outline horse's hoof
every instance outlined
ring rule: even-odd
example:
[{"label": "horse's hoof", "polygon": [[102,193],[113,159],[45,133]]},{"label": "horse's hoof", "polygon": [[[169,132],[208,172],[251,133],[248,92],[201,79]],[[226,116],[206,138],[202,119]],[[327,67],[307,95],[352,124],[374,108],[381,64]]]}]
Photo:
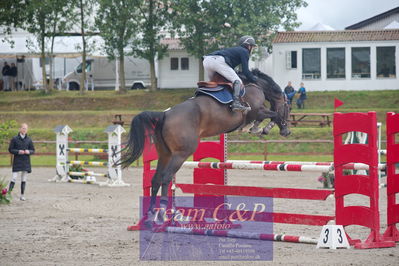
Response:
[{"label": "horse's hoof", "polygon": [[267,135],[271,132],[270,131],[264,128],[261,133],[261,135]]},{"label": "horse's hoof", "polygon": [[251,134],[253,134],[257,135],[262,133],[262,130],[260,128],[256,127],[255,128],[251,128],[250,131]]},{"label": "horse's hoof", "polygon": [[145,220],[144,223],[145,228],[149,230],[152,230],[153,226],[153,221],[149,220]]}]

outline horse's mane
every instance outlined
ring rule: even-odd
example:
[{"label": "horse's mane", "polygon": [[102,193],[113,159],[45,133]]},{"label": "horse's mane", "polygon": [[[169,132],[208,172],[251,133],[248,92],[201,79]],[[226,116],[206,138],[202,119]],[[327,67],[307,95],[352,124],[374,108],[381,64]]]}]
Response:
[{"label": "horse's mane", "polygon": [[281,88],[271,77],[266,74],[262,72],[258,69],[254,69],[251,71],[253,75],[257,76],[257,77],[266,81],[268,82],[271,87],[273,92],[278,93],[282,93],[282,89]]},{"label": "horse's mane", "polygon": [[[281,88],[271,77],[266,74],[262,72],[258,69],[253,69],[251,72],[253,75],[267,82],[271,88],[271,89],[274,93],[278,93],[278,94],[282,93],[282,89]],[[244,81],[244,83],[248,82],[247,78],[241,73],[239,73],[240,78]]]}]

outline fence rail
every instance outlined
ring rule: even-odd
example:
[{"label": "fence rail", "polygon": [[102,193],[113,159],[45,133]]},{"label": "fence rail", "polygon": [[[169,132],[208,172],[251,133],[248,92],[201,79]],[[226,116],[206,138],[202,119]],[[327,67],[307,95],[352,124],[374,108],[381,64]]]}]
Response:
[{"label": "fence rail", "polygon": [[[332,155],[334,152],[269,152],[266,145],[273,143],[329,143],[333,144],[333,140],[326,140],[318,139],[316,140],[228,140],[228,143],[241,145],[248,144],[263,144],[263,152],[229,152],[229,155],[244,156],[257,155],[262,155],[264,160],[266,161],[268,156],[273,155],[292,155],[296,156],[311,155]],[[82,141],[72,140],[68,143],[75,144],[105,144],[109,142],[105,141]],[[34,154],[37,156],[56,156],[55,152],[41,152],[39,151]],[[71,155],[75,156],[75,160],[79,160],[79,155],[93,155],[94,153],[87,152],[83,153],[76,153],[70,152]],[[40,141],[34,141],[35,144],[55,144],[57,141],[38,140]],[[3,155],[10,155],[10,165],[12,165],[12,155],[7,152],[0,152],[0,156]],[[383,140],[381,142],[385,144],[386,140]]]}]

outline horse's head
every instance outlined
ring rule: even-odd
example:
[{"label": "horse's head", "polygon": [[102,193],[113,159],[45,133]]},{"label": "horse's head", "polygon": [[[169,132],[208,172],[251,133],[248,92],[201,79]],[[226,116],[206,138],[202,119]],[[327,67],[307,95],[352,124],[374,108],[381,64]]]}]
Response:
[{"label": "horse's head", "polygon": [[251,72],[258,77],[257,83],[262,89],[265,96],[265,99],[269,101],[271,106],[271,111],[275,112],[275,115],[272,121],[277,124],[280,130],[280,135],[287,137],[290,133],[288,121],[290,113],[290,109],[286,95],[283,92],[278,84],[274,82],[274,80],[270,77],[257,69],[256,69]]}]

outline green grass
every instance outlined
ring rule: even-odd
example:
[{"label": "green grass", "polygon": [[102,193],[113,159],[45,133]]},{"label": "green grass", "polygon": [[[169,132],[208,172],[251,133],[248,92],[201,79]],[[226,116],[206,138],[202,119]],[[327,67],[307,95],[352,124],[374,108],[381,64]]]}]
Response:
[{"label": "green grass", "polygon": [[[141,90],[129,91],[125,94],[120,94],[113,91],[104,91],[86,92],[83,96],[78,92],[56,91],[47,95],[42,91],[20,92],[0,92],[0,124],[5,121],[15,120],[19,124],[26,121],[30,126],[29,133],[34,141],[43,140],[55,140],[54,126],[68,124],[74,130],[70,135],[73,140],[108,140],[104,129],[111,124],[115,114],[122,114],[122,118],[125,122],[125,128],[128,132],[130,122],[133,116],[144,110],[160,111],[177,104],[192,96],[195,89],[176,89],[151,92]],[[303,112],[332,113],[334,98],[336,97],[343,101],[344,105],[338,108],[338,112],[359,112],[376,111],[378,120],[383,122],[382,132],[383,140],[385,135],[384,120],[387,111],[399,112],[399,91],[360,91],[308,92],[308,99],[304,109],[299,110],[294,106],[293,113]],[[268,156],[267,160],[305,160],[312,161],[331,160],[330,156],[302,156],[274,155],[272,153],[291,152],[298,153],[303,152],[332,153],[332,144],[314,144],[310,143],[296,144],[284,144],[267,143],[267,151],[272,154]],[[307,124],[291,128],[292,134],[286,139],[296,140],[332,139],[332,128],[326,127],[320,128],[316,125]],[[234,144],[229,144],[229,153],[245,153],[249,152],[260,153],[264,152],[264,145],[257,143],[244,145]],[[0,151],[7,151],[9,139],[18,132],[18,128],[13,128],[0,132]],[[50,156],[32,156],[32,165],[54,165],[55,159]],[[234,132],[228,135],[228,139],[258,141],[260,137],[242,133]],[[55,144],[36,144],[36,151],[41,152],[54,152]],[[260,139],[275,140],[281,140],[285,139],[278,134],[278,129],[274,128],[270,135]],[[0,161],[0,166],[9,165],[9,156],[1,156]],[[252,156],[238,156],[242,158],[247,158],[255,160],[264,160],[263,155],[254,155]],[[100,148],[105,148],[107,144],[101,145],[83,144],[79,147],[86,148],[96,146]]]}]

